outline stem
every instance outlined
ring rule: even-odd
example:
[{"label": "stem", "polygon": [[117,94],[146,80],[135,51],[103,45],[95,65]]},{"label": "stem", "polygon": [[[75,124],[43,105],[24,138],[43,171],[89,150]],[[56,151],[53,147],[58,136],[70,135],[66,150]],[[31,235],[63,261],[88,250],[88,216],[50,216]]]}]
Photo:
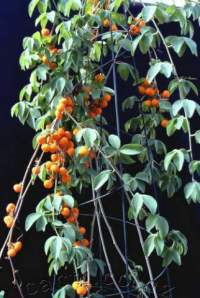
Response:
[{"label": "stem", "polygon": [[21,285],[20,285],[16,276],[16,272],[17,272],[15,268],[14,269],[14,265],[11,257],[8,257],[10,263],[11,271],[12,269],[13,281],[13,285],[17,287],[19,294],[21,298],[24,298],[23,291],[22,293]]}]

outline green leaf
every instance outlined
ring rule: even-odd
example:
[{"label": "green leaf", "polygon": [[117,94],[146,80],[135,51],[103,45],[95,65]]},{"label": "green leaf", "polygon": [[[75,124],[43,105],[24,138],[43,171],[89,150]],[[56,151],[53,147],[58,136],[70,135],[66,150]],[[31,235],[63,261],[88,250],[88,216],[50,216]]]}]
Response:
[{"label": "green leaf", "polygon": [[119,137],[115,135],[110,135],[108,138],[108,140],[110,144],[113,148],[118,149],[121,147],[121,142]]},{"label": "green leaf", "polygon": [[64,298],[68,297],[71,298],[75,298],[75,292],[71,285],[65,285],[65,286],[58,290],[53,296],[53,298]]},{"label": "green leaf", "polygon": [[185,185],[184,190],[185,197],[189,204],[192,200],[195,203],[200,202],[200,183],[196,181],[192,181],[194,182],[191,182]]},{"label": "green leaf", "polygon": [[145,22],[149,22],[154,16],[156,12],[157,8],[157,6],[149,5],[147,6],[145,6],[142,11],[142,18],[143,18]]},{"label": "green leaf", "polygon": [[74,199],[71,195],[64,195],[63,197],[62,195],[62,199],[65,204],[69,207],[72,208],[74,207],[74,202],[75,204]]},{"label": "green leaf", "polygon": [[156,222],[156,228],[158,229],[160,237],[163,239],[166,237],[169,231],[169,226],[167,221],[164,217],[160,216],[158,216]]},{"label": "green leaf", "polygon": [[143,196],[144,205],[148,208],[151,213],[152,214],[154,215],[156,213],[157,209],[157,203],[156,201],[152,196],[143,194],[142,196]]},{"label": "green leaf", "polygon": [[139,99],[135,96],[131,96],[127,98],[123,101],[122,106],[122,110],[125,111],[127,109],[133,109],[135,102],[139,102]]},{"label": "green leaf", "polygon": [[137,218],[142,208],[143,204],[143,196],[138,193],[136,193],[133,197],[132,201],[131,199],[130,211],[128,212],[131,212],[133,216],[133,218]]},{"label": "green leaf", "polygon": [[166,171],[167,171],[169,167],[172,162],[174,163],[178,171],[181,171],[183,167],[184,161],[184,154],[181,150],[175,149],[174,150],[170,152],[165,156],[164,163],[164,167]]},{"label": "green leaf", "polygon": [[94,187],[95,191],[96,191],[102,187],[109,179],[112,172],[111,170],[105,170],[103,171],[97,175],[94,179]]},{"label": "green leaf", "polygon": [[172,106],[172,112],[175,117],[183,107],[185,114],[187,118],[191,118],[193,116],[196,109],[196,102],[192,100],[186,99],[182,99],[175,101]]},{"label": "green leaf", "polygon": [[153,234],[152,234],[148,236],[144,243],[144,252],[146,256],[150,256],[153,251],[155,247],[155,237],[157,237]]},{"label": "green leaf", "polygon": [[138,144],[125,144],[127,145],[123,145],[120,150],[120,153],[127,155],[137,155],[141,153],[144,149],[144,147],[142,145]]},{"label": "green leaf", "polygon": [[183,56],[184,53],[187,47],[189,48],[192,54],[197,56],[197,45],[191,38],[180,36],[169,36],[165,38],[165,40],[168,46],[172,46],[173,50],[177,53],[179,57]]},{"label": "green leaf", "polygon": [[196,131],[194,136],[195,138],[195,140],[197,144],[200,144],[200,130]]},{"label": "green leaf", "polygon": [[165,77],[169,78],[171,76],[173,69],[173,67],[171,63],[167,62],[161,62],[159,61],[151,65],[150,69],[148,71],[147,76],[147,80],[150,82],[152,82],[155,77],[160,73],[164,75]]},{"label": "green leaf", "polygon": [[32,16],[35,9],[40,1],[41,0],[32,0],[29,4],[28,8],[28,12],[30,17]]},{"label": "green leaf", "polygon": [[32,213],[28,215],[25,222],[25,230],[28,231],[36,221],[37,221],[43,216],[40,214],[36,213]]}]

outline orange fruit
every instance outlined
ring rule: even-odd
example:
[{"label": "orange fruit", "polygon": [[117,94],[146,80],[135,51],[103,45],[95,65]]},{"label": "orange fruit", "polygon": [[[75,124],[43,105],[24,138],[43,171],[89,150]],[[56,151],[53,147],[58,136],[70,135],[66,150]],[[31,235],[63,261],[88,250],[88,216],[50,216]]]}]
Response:
[{"label": "orange fruit", "polygon": [[135,25],[131,25],[129,30],[130,34],[134,36],[138,35],[141,31],[140,26]]},{"label": "orange fruit", "polygon": [[44,186],[44,188],[49,189],[51,189],[53,187],[53,183],[52,179],[49,179],[45,180],[43,184]]},{"label": "orange fruit", "polygon": [[79,215],[79,209],[77,208],[72,208],[72,210],[71,210],[74,217],[78,217]]},{"label": "orange fruit", "polygon": [[85,296],[86,295],[88,291],[86,287],[82,286],[79,286],[76,291],[79,296]]},{"label": "orange fruit", "polygon": [[80,130],[79,128],[77,128],[73,129],[73,132],[72,132],[74,136],[76,136]]},{"label": "orange fruit", "polygon": [[168,90],[164,90],[162,93],[162,97],[165,98],[169,98],[171,94],[170,93]]},{"label": "orange fruit", "polygon": [[144,103],[146,107],[150,108],[152,106],[152,102],[149,98],[148,100],[145,100]]},{"label": "orange fruit", "polygon": [[12,258],[13,256],[14,258],[17,254],[16,250],[13,248],[9,248],[7,252],[7,256]]},{"label": "orange fruit", "polygon": [[140,85],[139,87],[138,85],[138,90],[139,94],[144,95],[146,90],[144,86]]},{"label": "orange fruit", "polygon": [[54,162],[58,161],[59,157],[59,155],[57,154],[51,154],[51,161]]},{"label": "orange fruit", "polygon": [[69,147],[71,148],[67,149],[67,152],[68,156],[72,158],[73,157],[75,153],[75,149],[73,147]]},{"label": "orange fruit", "polygon": [[84,247],[88,247],[90,243],[88,239],[83,239],[82,238],[81,243]]},{"label": "orange fruit", "polygon": [[59,172],[61,176],[63,176],[67,174],[68,174],[68,172],[66,168],[62,167],[60,167]]},{"label": "orange fruit", "polygon": [[161,127],[166,128],[168,126],[169,122],[169,120],[167,119],[163,119],[161,122]]},{"label": "orange fruit", "polygon": [[106,108],[108,106],[108,102],[106,100],[102,100],[101,103],[101,108]]},{"label": "orange fruit", "polygon": [[55,70],[57,68],[57,64],[55,62],[51,62],[50,61],[49,66],[51,70]]},{"label": "orange fruit", "polygon": [[100,83],[104,81],[105,79],[105,77],[103,73],[100,73],[95,76],[95,81],[98,83]]},{"label": "orange fruit", "polygon": [[86,228],[84,227],[80,227],[79,230],[80,234],[84,235],[86,232]]},{"label": "orange fruit", "polygon": [[22,184],[21,183],[17,183],[19,184],[15,184],[13,187],[13,189],[16,193],[20,193],[22,189]]},{"label": "orange fruit", "polygon": [[154,108],[158,108],[159,106],[159,100],[155,98],[154,98],[151,103],[152,103],[152,105]]},{"label": "orange fruit", "polygon": [[50,170],[52,163],[51,161],[47,161],[45,164],[46,169],[49,170]]},{"label": "orange fruit", "polygon": [[6,208],[6,212],[9,214],[10,213],[14,213],[15,209],[16,209],[16,205],[13,203],[9,203]]},{"label": "orange fruit", "polygon": [[145,91],[145,93],[146,95],[151,97],[155,96],[156,92],[155,89],[151,88],[153,87],[148,87]]},{"label": "orange fruit", "polygon": [[14,218],[12,216],[8,215],[9,216],[5,216],[3,220],[5,224],[7,227],[7,228],[11,228],[13,224]]},{"label": "orange fruit", "polygon": [[63,149],[66,149],[68,145],[69,142],[67,137],[62,137],[59,142],[59,146]]},{"label": "orange fruit", "polygon": [[105,93],[102,99],[106,101],[110,101],[112,98],[112,96],[110,94],[106,93]]},{"label": "orange fruit", "polygon": [[50,30],[47,28],[43,28],[41,31],[41,35],[44,37],[48,37],[50,34]]},{"label": "orange fruit", "polygon": [[114,32],[118,31],[118,28],[116,24],[112,24],[111,29],[112,32]]},{"label": "orange fruit", "polygon": [[67,174],[65,175],[63,175],[61,179],[62,181],[62,183],[69,183],[71,180],[71,176]]},{"label": "orange fruit", "polygon": [[49,148],[50,149],[48,144],[42,144],[41,149],[44,153],[45,153],[49,152]]},{"label": "orange fruit", "polygon": [[144,27],[146,24],[144,20],[140,20],[138,24],[140,27]]},{"label": "orange fruit", "polygon": [[43,55],[41,59],[42,63],[48,65],[49,61],[47,57],[48,56]]},{"label": "orange fruit", "polygon": [[21,241],[16,241],[18,242],[14,243],[14,248],[16,252],[17,252],[21,251],[22,247],[23,246]]},{"label": "orange fruit", "polygon": [[41,145],[46,143],[46,136],[42,135],[41,135],[37,137],[37,143]]},{"label": "orange fruit", "polygon": [[109,28],[110,26],[110,20],[107,18],[105,18],[102,22],[103,27],[105,28]]},{"label": "orange fruit", "polygon": [[59,172],[59,166],[55,164],[53,164],[52,166],[51,164],[50,172],[51,170],[52,174],[55,174]]},{"label": "orange fruit", "polygon": [[38,166],[36,166],[32,168],[32,172],[34,175],[38,175],[40,172],[40,167]]},{"label": "orange fruit", "polygon": [[63,207],[61,211],[61,215],[64,217],[69,217],[71,212],[69,208],[67,207]]},{"label": "orange fruit", "polygon": [[89,155],[89,150],[87,146],[82,146],[79,151],[79,155],[82,157],[85,157]]}]

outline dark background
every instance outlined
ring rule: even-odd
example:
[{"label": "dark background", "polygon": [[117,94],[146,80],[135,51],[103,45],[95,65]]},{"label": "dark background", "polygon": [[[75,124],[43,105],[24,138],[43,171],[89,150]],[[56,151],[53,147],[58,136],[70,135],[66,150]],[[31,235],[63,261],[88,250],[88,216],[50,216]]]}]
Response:
[{"label": "dark background", "polygon": [[[26,126],[24,128],[16,119],[12,119],[10,115],[10,109],[17,100],[19,91],[28,81],[28,73],[21,72],[17,61],[22,50],[21,46],[23,37],[31,34],[34,30],[34,20],[30,20],[27,13],[27,5],[29,1],[21,0],[14,0],[11,2],[2,2],[0,8],[0,58],[1,64],[0,87],[0,122],[1,124],[0,135],[1,144],[0,149],[0,168],[1,218],[3,218],[5,211],[5,207],[9,201],[15,202],[16,196],[12,190],[12,185],[20,180],[24,172],[26,165],[32,154],[32,141],[33,131]],[[200,214],[199,206],[194,205],[188,206],[185,201],[182,192],[173,199],[166,199],[165,195],[160,196],[161,211],[163,215],[167,217],[172,228],[179,229],[185,234],[189,241],[189,251],[187,256],[183,258],[183,266],[172,265],[170,269],[171,285],[173,289],[172,293],[175,298],[196,298],[200,297],[199,291],[200,285],[200,240],[199,236]],[[24,297],[33,297],[40,298],[51,297],[51,287],[52,279],[48,277],[46,263],[46,258],[42,251],[45,238],[43,234],[36,233],[34,230],[24,235],[24,251],[15,259],[15,265],[21,271],[20,275],[23,282]],[[6,298],[18,298],[18,294],[11,284],[12,278],[7,261],[1,262],[0,279],[0,289],[6,290]],[[187,52],[186,58],[178,60],[178,67],[182,74],[199,77],[200,62],[196,58],[192,58]],[[27,196],[21,221],[21,228],[27,214],[33,211],[35,206],[43,196],[40,189],[29,192]],[[138,249],[137,239],[133,233],[132,228],[128,230],[130,247],[129,251],[140,264],[141,256],[135,253]],[[106,240],[110,249],[109,251],[114,264],[114,270],[120,273],[121,266],[117,257],[110,246],[110,240],[106,233]],[[114,209],[109,207],[114,203],[116,214],[121,212],[120,206],[117,202],[118,194],[106,204],[108,212],[112,217]],[[163,291],[166,285],[167,290],[167,280],[165,275],[158,284],[159,291]],[[7,231],[4,226],[1,219],[0,240],[2,243]],[[121,238],[121,225],[116,223],[112,226],[117,233],[120,241]],[[176,145],[180,142],[186,144],[185,136],[179,135],[176,139]],[[64,272],[56,286],[64,284],[66,276]],[[153,260],[155,267],[155,275],[160,271],[157,260]],[[145,60],[138,58],[137,65],[138,63],[142,69],[145,65]],[[89,219],[83,216],[82,223],[89,226]],[[170,25],[166,30],[176,30],[176,28]],[[197,27],[196,39],[197,41],[200,32]],[[195,124],[196,129],[200,124],[197,118]],[[86,208],[81,210],[84,214],[90,210]],[[195,154],[198,159],[199,152],[197,147]],[[113,117],[110,120],[114,126]],[[162,49],[160,49],[160,54],[162,57]]]}]

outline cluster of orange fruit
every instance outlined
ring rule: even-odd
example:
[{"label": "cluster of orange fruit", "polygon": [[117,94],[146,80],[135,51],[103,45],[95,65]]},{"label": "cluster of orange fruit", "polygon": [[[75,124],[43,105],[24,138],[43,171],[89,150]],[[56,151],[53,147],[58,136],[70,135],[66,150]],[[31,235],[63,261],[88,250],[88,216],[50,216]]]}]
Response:
[{"label": "cluster of orange fruit", "polygon": [[13,203],[9,203],[6,208],[7,217],[6,215],[4,218],[4,222],[7,227],[7,228],[11,228],[13,224],[14,219],[14,215],[16,207],[17,206]]},{"label": "cluster of orange fruit", "polygon": [[55,115],[57,120],[62,120],[63,116],[65,112],[72,113],[74,108],[74,100],[69,96],[65,97],[63,97],[59,102],[56,108],[56,110]]},{"label": "cluster of orange fruit", "polygon": [[130,26],[129,29],[129,34],[133,36],[136,36],[140,34],[141,32],[141,28],[145,26],[146,24],[144,20],[132,17],[134,18],[131,19],[131,23],[128,25]]},{"label": "cluster of orange fruit", "polygon": [[91,287],[91,284],[87,282],[83,281],[74,281],[72,284],[72,288],[76,291],[77,295],[81,296],[85,296],[87,294]]},{"label": "cluster of orange fruit", "polygon": [[[162,98],[162,100],[169,100],[170,98],[170,92],[167,90],[165,90],[161,92],[156,87],[154,83],[151,83],[151,84],[145,79],[142,84],[138,86],[138,91],[141,95],[146,96],[147,96],[147,100],[146,98],[144,102],[145,107],[150,108],[159,108],[159,102],[160,102],[159,98]],[[163,119],[162,119],[160,124],[161,126],[161,127],[165,128],[168,126],[169,120],[165,118]]]},{"label": "cluster of orange fruit", "polygon": [[101,115],[104,108],[105,109],[108,105],[108,103],[111,99],[112,98],[110,94],[106,93],[105,93],[102,98],[103,99],[98,99],[93,102],[89,105],[89,111],[88,115],[92,118],[94,118],[98,115]]},{"label": "cluster of orange fruit", "polygon": [[[80,213],[78,208],[71,208],[65,204],[62,208],[60,213],[66,220],[69,223],[75,224],[79,229],[79,232],[83,237],[86,233],[86,228],[84,227],[80,227],[78,221],[79,213]],[[73,243],[73,246],[81,246],[88,247],[90,243],[88,239],[84,238],[82,239],[77,241]]]},{"label": "cluster of orange fruit", "polygon": [[[55,70],[57,66],[56,62],[53,61],[49,61],[48,57],[45,55],[44,54],[41,58],[42,63],[48,66],[51,70]],[[43,38],[47,38],[51,36],[51,32],[50,31],[48,28],[43,28],[41,31],[41,35]],[[52,55],[58,54],[59,50],[54,44],[50,44],[48,47],[49,50]]]},{"label": "cluster of orange fruit", "polygon": [[[44,187],[47,189],[51,189],[54,185],[55,175],[59,174],[62,183],[68,183],[71,181],[71,177],[68,172],[68,170],[64,166],[66,153],[68,157],[71,158],[74,156],[75,149],[74,148],[74,144],[72,140],[72,133],[64,128],[58,128],[55,132],[48,135],[41,135],[37,138],[37,142],[41,145],[41,150],[45,153],[51,153],[51,160],[47,161],[45,165],[47,172],[50,177],[44,181]],[[39,168],[35,166],[32,170],[33,174],[39,174]]]},{"label": "cluster of orange fruit", "polygon": [[[4,222],[7,227],[7,228],[11,228],[13,226],[14,218],[14,214],[16,209],[16,205],[13,203],[9,203],[6,208],[6,212],[7,214],[4,218]],[[8,246],[7,256],[10,257],[15,257],[20,250],[21,252],[22,246],[22,242],[20,241],[18,241],[14,243],[10,243]]]}]

